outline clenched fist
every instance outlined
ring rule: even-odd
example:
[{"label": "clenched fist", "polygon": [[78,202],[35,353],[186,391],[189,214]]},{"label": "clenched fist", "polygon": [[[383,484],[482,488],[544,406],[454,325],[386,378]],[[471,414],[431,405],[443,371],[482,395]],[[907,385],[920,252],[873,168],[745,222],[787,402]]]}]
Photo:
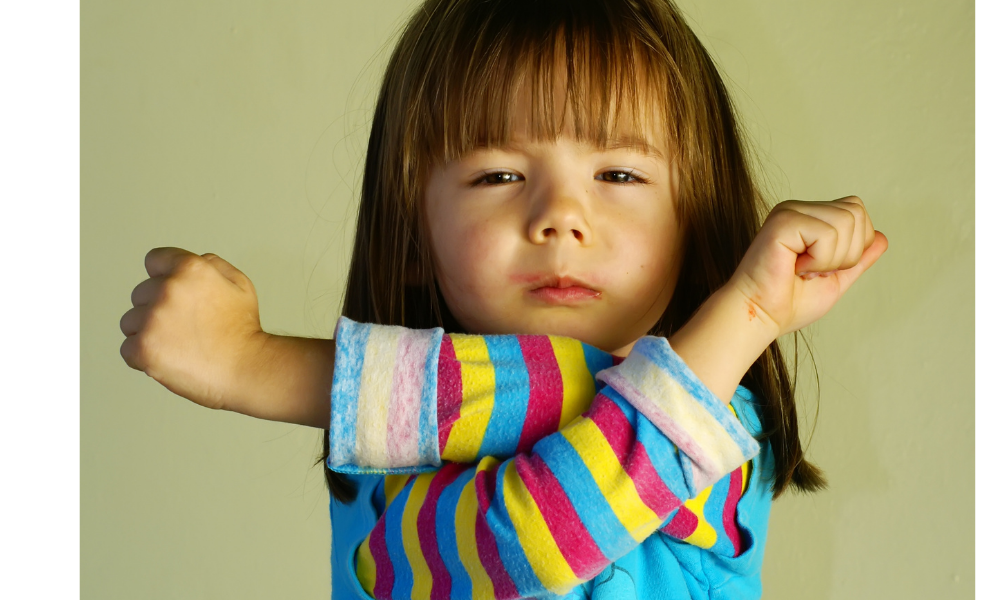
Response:
[{"label": "clenched fist", "polygon": [[136,286],[131,295],[132,308],[123,315],[119,324],[126,337],[120,348],[121,356],[130,367],[144,372],[173,392],[206,407],[232,410],[233,396],[240,388],[240,375],[259,366],[261,351],[269,336],[261,329],[256,291],[248,278],[225,260],[213,254],[197,255],[180,248],[154,248],[145,256],[145,266],[150,278]]},{"label": "clenched fist", "polygon": [[863,273],[877,261],[889,245],[884,235],[876,231],[861,199],[851,196],[828,202],[785,201],[779,204],[770,213],[730,282],[745,294],[758,316],[773,324],[775,337],[799,330],[824,316]]}]

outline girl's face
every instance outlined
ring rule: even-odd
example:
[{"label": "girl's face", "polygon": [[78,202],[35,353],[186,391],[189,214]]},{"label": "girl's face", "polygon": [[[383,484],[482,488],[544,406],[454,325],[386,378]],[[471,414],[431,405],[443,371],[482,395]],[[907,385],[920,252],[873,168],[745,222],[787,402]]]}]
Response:
[{"label": "girl's face", "polygon": [[[682,241],[675,209],[677,177],[666,148],[656,142],[666,137],[647,138],[633,131],[602,149],[572,137],[569,125],[555,141],[532,140],[523,126],[506,147],[481,149],[431,171],[424,201],[438,284],[451,313],[468,332],[484,334],[514,333],[564,335],[620,355],[627,354],[634,342],[647,333],[663,314],[673,293],[680,268]],[[658,131],[654,123],[643,131]]]}]

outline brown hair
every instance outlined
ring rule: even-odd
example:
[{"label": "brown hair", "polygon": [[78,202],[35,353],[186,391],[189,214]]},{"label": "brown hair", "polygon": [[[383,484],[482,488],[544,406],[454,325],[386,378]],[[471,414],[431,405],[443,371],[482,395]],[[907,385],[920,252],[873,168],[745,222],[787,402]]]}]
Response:
[{"label": "brown hair", "polygon": [[[558,136],[567,107],[572,111],[575,135],[601,145],[612,138],[621,123],[636,123],[641,109],[654,105],[663,111],[667,147],[679,174],[678,214],[686,243],[676,293],[650,335],[668,336],[684,324],[708,296],[731,277],[758,230],[768,208],[754,180],[739,122],[721,77],[709,55],[670,0],[426,0],[411,17],[389,61],[375,109],[367,151],[353,253],[342,314],[356,321],[420,328],[443,327],[450,332],[461,332],[438,293],[421,214],[423,186],[430,169],[483,145],[504,144],[513,130],[511,110],[518,93],[531,91],[531,129],[542,140]],[[760,397],[764,435],[774,452],[773,495],[779,496],[788,486],[811,492],[826,485],[821,472],[804,459],[798,431],[793,382],[776,341],[756,361],[741,382]],[[341,502],[354,499],[348,480],[326,469],[330,492]],[[554,106],[553,84],[556,68],[565,71],[565,106]],[[329,453],[328,435],[324,436],[323,460]]]}]

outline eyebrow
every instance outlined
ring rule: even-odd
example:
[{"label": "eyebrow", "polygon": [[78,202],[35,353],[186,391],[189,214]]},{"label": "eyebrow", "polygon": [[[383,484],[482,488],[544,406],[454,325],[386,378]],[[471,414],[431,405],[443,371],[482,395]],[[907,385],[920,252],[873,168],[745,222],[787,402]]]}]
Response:
[{"label": "eyebrow", "polygon": [[609,140],[602,149],[609,150],[626,149],[664,160],[666,159],[659,149],[642,138],[630,136],[616,138]]},{"label": "eyebrow", "polygon": [[[624,149],[632,151],[665,161],[666,159],[663,153],[655,146],[651,144],[643,138],[634,136],[623,136],[610,139],[605,145],[600,145],[590,140],[579,142],[597,150],[607,151]],[[506,150],[523,151],[526,145],[510,140],[506,143],[496,145],[491,148],[499,150]],[[489,148],[484,145],[477,145],[476,150],[483,150]]]}]

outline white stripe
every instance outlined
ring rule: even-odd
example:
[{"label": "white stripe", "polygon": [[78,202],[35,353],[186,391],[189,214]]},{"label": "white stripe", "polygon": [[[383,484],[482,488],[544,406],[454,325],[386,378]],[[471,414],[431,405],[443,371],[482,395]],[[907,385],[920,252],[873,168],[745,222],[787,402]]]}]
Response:
[{"label": "white stripe", "polygon": [[740,447],[713,416],[669,374],[642,354],[632,353],[624,363],[602,372],[601,378],[619,392],[640,412],[658,427],[693,462],[695,493],[718,480],[721,476],[733,470],[747,460]]},{"label": "white stripe", "polygon": [[366,346],[359,391],[356,427],[356,439],[354,463],[359,466],[384,467],[388,465],[386,438],[394,369],[391,368],[395,363],[401,328],[391,327],[372,327]]}]

